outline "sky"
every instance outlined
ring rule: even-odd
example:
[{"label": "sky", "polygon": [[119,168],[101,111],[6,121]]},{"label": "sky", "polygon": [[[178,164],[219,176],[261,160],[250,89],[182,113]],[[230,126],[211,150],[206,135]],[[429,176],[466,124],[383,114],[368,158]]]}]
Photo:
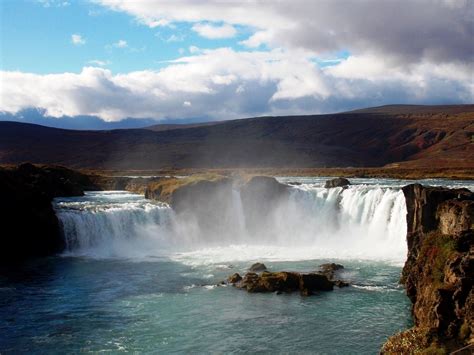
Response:
[{"label": "sky", "polygon": [[268,115],[319,114],[387,104],[453,104],[474,102],[474,1],[466,0],[290,0],[285,1],[103,0],[0,0],[0,114],[11,119],[33,112],[56,121],[71,122],[76,117],[94,116],[95,120],[114,123],[136,119],[151,119],[166,123],[230,119]]}]

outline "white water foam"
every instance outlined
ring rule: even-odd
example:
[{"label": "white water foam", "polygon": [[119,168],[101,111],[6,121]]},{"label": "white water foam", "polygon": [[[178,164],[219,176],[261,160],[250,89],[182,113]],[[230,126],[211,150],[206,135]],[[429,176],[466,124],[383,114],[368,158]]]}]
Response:
[{"label": "white water foam", "polygon": [[231,196],[233,204],[232,221],[222,221],[232,227],[220,229],[226,231],[216,237],[201,228],[194,220],[179,218],[167,205],[146,200],[140,196],[122,192],[108,193],[90,193],[84,198],[59,199],[55,201],[55,209],[63,227],[67,245],[67,255],[78,255],[94,257],[152,258],[165,257],[191,265],[214,264],[224,264],[228,262],[257,260],[288,261],[320,259],[344,259],[383,260],[402,264],[406,257],[406,208],[403,193],[398,189],[363,186],[352,186],[346,189],[339,188],[327,189],[307,184],[291,188],[290,199],[272,207],[264,228],[256,235],[246,231],[244,214],[239,192],[235,190]]}]

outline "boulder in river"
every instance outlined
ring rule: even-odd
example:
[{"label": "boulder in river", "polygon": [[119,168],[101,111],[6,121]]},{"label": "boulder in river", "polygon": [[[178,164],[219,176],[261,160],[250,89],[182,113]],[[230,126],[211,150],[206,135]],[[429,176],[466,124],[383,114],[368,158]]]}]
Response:
[{"label": "boulder in river", "polygon": [[344,187],[346,187],[351,184],[349,180],[345,178],[338,177],[330,180],[327,180],[325,184],[325,188]]},{"label": "boulder in river", "polygon": [[267,268],[264,263],[257,262],[250,266],[249,271],[252,272],[259,272],[267,270]]},{"label": "boulder in river", "polygon": [[344,269],[344,266],[340,264],[332,263],[326,263],[319,266],[321,270],[321,273],[327,276],[329,278],[327,279],[333,280],[336,272],[340,270]]},{"label": "boulder in river", "polygon": [[303,295],[310,295],[318,291],[329,291],[333,290],[334,284],[325,275],[318,273],[303,273],[282,271],[278,272],[272,272],[264,271],[260,274],[253,272],[249,272],[242,277],[238,274],[234,274],[228,278],[228,282],[239,288],[246,290],[251,293],[278,292],[276,293],[286,292],[288,293],[298,291]]},{"label": "boulder in river", "polygon": [[234,273],[234,274],[228,277],[227,281],[232,284],[234,284],[241,281],[242,279],[242,278],[239,273]]}]

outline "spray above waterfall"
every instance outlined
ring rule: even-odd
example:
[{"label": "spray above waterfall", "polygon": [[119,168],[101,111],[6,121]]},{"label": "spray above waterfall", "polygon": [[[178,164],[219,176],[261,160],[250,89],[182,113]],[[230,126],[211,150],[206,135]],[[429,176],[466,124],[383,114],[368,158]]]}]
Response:
[{"label": "spray above waterfall", "polygon": [[[66,239],[67,254],[97,257],[150,258],[163,257],[172,258],[191,263],[217,263],[241,260],[298,260],[331,258],[383,260],[402,263],[406,257],[406,208],[403,193],[397,188],[382,188],[374,186],[352,186],[346,189],[339,188],[327,189],[308,184],[290,188],[289,198],[280,200],[265,211],[265,217],[250,223],[242,203],[240,190],[234,189],[225,197],[219,196],[219,201],[225,199],[225,214],[218,219],[206,224],[201,223],[193,212],[200,209],[199,204],[185,214],[177,214],[166,204],[146,200],[142,196],[121,192],[92,192],[83,197],[57,199],[54,205]],[[222,210],[222,205],[214,208]],[[213,214],[206,210],[206,214]]]}]

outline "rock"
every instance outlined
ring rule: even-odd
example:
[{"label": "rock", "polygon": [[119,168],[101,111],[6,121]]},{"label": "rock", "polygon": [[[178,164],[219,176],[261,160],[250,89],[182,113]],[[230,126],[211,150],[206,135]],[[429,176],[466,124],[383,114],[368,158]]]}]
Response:
[{"label": "rock", "polygon": [[270,229],[272,222],[270,211],[274,211],[274,207],[283,201],[287,201],[289,197],[289,186],[279,183],[274,177],[259,176],[255,176],[242,186],[241,185],[240,194],[247,230],[257,236],[263,234]]},{"label": "rock", "polygon": [[402,189],[405,196],[407,209],[407,233],[408,255],[403,271],[401,281],[405,284],[407,293],[413,304],[412,310],[415,326],[409,330],[398,334],[389,339],[381,353],[391,353],[389,349],[402,349],[408,338],[415,339],[420,349],[444,347],[439,351],[450,352],[474,342],[474,290],[473,285],[474,265],[474,193],[466,189],[451,189],[439,187],[427,187],[417,184],[411,184]]},{"label": "rock", "polygon": [[319,266],[321,270],[321,273],[327,276],[329,278],[327,279],[333,280],[335,275],[335,272],[339,270],[344,269],[344,266],[340,264],[332,263],[326,263]]},{"label": "rock", "polygon": [[345,178],[341,178],[340,177],[329,180],[327,180],[325,184],[325,188],[344,187],[346,187],[351,184],[349,180]]},{"label": "rock", "polygon": [[338,287],[340,288],[344,287],[348,287],[349,285],[349,283],[342,280],[337,280],[333,281],[333,284]]},{"label": "rock", "polygon": [[273,272],[263,271],[260,275],[254,272],[249,272],[241,279],[239,279],[240,275],[236,278],[235,274],[229,277],[228,281],[238,288],[244,289],[251,293],[264,292],[275,292],[279,293],[284,292],[293,292],[298,291],[303,295],[310,295],[318,291],[328,291],[333,290],[334,285],[326,276],[318,273],[303,273],[280,271],[282,272]]},{"label": "rock", "polygon": [[232,284],[235,284],[241,281],[242,279],[242,278],[239,273],[234,273],[234,274],[228,277],[227,281]]},{"label": "rock", "polygon": [[[222,239],[222,236],[230,233],[239,228],[239,220],[234,217],[239,212],[235,210],[236,206],[234,202],[233,180],[224,176],[208,174],[202,175],[194,175],[184,178],[172,178],[162,179],[156,182],[151,183],[147,186],[145,197],[169,203],[175,212],[178,219],[191,228],[195,228],[196,233],[205,233],[207,241],[217,241]],[[198,234],[196,237],[201,238]]]},{"label": "rock", "polygon": [[307,274],[300,274],[300,289],[305,295],[309,295],[316,291],[329,291],[333,290],[334,285],[326,276],[318,273],[311,273]]},{"label": "rock", "polygon": [[7,263],[19,261],[35,257],[46,256],[61,252],[64,247],[64,241],[59,227],[59,223],[52,206],[52,199],[56,197],[82,196],[85,190],[100,190],[86,175],[58,166],[37,166],[28,163],[12,168],[0,168],[0,222],[2,229],[0,236],[0,263]]},{"label": "rock", "polygon": [[267,266],[266,268],[265,264],[257,262],[258,263],[254,263],[249,269],[249,271],[254,272],[258,272],[267,270]]}]

